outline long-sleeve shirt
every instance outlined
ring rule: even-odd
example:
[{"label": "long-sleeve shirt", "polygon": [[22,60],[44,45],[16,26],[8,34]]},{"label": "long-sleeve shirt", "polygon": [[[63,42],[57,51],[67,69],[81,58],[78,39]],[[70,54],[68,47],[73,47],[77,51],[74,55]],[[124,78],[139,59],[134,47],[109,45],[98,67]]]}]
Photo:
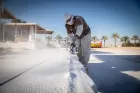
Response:
[{"label": "long-sleeve shirt", "polygon": [[76,38],[79,38],[80,39],[90,32],[90,29],[86,22],[83,18],[84,17],[78,16],[74,16],[74,24],[72,25],[67,25],[66,23],[65,27],[66,26],[68,37],[69,35],[70,42],[74,42],[72,41],[76,40]]}]

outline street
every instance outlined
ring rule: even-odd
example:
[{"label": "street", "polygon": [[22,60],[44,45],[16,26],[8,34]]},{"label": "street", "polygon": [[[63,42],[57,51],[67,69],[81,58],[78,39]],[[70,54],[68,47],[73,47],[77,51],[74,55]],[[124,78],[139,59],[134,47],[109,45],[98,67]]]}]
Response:
[{"label": "street", "polygon": [[[0,58],[0,93],[51,93],[49,92],[54,93],[57,91],[59,93],[67,93],[67,88],[68,84],[67,79],[68,66],[68,62],[67,62],[69,54],[66,52],[62,50],[58,49],[48,49],[44,50],[26,50],[22,52],[18,53],[11,53],[2,55],[1,53]],[[101,48],[103,49],[91,49],[91,52],[90,61],[88,65],[89,69],[89,75],[96,84],[98,88],[99,91],[103,93],[140,93],[140,58],[139,53],[133,50],[133,52],[127,50],[127,54],[124,49],[120,51],[119,52],[120,49],[114,52],[112,48],[112,50]]]},{"label": "street", "polygon": [[[89,75],[94,81],[97,85],[98,88],[100,92],[107,93],[140,93],[140,56],[138,52],[138,50],[121,49],[115,48],[117,49],[97,49],[91,50],[91,60],[88,66],[89,68]],[[107,52],[108,51],[110,52]]]}]

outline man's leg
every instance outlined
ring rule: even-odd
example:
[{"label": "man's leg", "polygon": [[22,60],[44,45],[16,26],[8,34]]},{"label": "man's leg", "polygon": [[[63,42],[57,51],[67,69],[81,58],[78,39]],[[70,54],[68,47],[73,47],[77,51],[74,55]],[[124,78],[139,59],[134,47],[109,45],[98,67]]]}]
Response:
[{"label": "man's leg", "polygon": [[[81,43],[82,52],[83,60],[82,58],[83,62],[82,60],[84,67],[85,65],[85,69],[88,70],[87,65],[89,61],[90,55],[91,41],[91,33],[88,34],[82,38]],[[87,70],[87,72],[88,72],[88,71]]]},{"label": "man's leg", "polygon": [[78,39],[76,41],[76,47],[78,47],[78,52],[77,56],[78,56],[80,62],[82,63],[88,73],[88,71],[87,64],[89,60],[90,55],[91,41],[91,33],[88,34],[81,39],[82,40]]}]

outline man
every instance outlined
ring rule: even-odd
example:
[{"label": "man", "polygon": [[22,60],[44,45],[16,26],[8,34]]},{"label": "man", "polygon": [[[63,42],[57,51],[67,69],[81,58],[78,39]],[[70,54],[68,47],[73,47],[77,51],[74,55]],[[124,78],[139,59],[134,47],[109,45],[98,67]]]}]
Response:
[{"label": "man", "polygon": [[78,49],[78,53],[79,61],[83,64],[86,69],[87,70],[88,70],[87,68],[87,64],[89,60],[90,55],[91,39],[91,33],[90,28],[87,24],[83,17],[69,14],[65,14],[64,17],[66,23],[65,26],[66,27],[68,36],[71,44],[71,46],[75,47],[75,45]]}]

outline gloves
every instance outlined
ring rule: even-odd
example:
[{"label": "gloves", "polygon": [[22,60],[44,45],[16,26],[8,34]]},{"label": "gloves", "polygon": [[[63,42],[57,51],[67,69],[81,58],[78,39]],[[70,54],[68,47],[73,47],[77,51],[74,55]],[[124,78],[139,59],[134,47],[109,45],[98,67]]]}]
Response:
[{"label": "gloves", "polygon": [[78,39],[79,39],[81,38],[77,35],[74,36]]},{"label": "gloves", "polygon": [[85,36],[81,35],[82,36],[75,35],[77,39],[81,39]]},{"label": "gloves", "polygon": [[76,47],[76,44],[75,43],[71,43],[70,46],[72,47]]}]

